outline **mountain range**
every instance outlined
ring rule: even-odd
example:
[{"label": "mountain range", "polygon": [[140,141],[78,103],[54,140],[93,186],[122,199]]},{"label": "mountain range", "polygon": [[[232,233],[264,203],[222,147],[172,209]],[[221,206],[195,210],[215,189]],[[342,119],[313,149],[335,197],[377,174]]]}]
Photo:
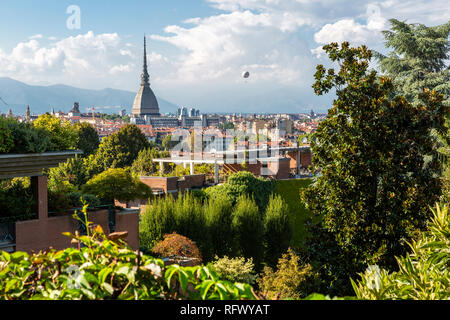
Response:
[{"label": "mountain range", "polygon": [[[81,112],[87,112],[86,108],[95,107],[96,112],[109,113],[117,113],[124,108],[130,114],[136,92],[108,88],[101,90],[91,90],[78,88],[60,84],[47,86],[29,85],[19,81],[9,78],[0,78],[0,113],[7,113],[10,108],[14,114],[19,115],[25,114],[28,104],[32,114],[40,114],[52,111],[51,110],[68,112],[72,107],[75,102],[79,102]],[[158,97],[159,108],[161,113],[175,113],[178,107],[174,104]]]}]

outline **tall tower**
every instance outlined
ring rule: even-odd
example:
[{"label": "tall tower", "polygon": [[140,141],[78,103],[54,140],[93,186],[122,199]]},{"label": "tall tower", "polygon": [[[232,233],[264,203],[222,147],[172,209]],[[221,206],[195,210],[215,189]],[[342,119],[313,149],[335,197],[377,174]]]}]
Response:
[{"label": "tall tower", "polygon": [[26,115],[26,120],[28,123],[31,119],[31,114],[29,105],[27,106]]},{"label": "tall tower", "polygon": [[138,117],[149,116],[153,116],[160,117],[159,106],[155,95],[150,87],[149,77],[147,64],[146,43],[146,39],[144,35],[144,49],[143,66],[143,70],[141,76],[141,86],[135,98],[134,103],[132,109],[132,115]]}]

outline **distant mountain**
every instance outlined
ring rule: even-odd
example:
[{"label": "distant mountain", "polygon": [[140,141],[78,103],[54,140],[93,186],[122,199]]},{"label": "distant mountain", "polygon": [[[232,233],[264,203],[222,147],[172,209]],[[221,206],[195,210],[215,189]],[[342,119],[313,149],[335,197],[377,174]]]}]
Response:
[{"label": "distant mountain", "polygon": [[[95,107],[97,112],[110,113],[117,113],[122,109],[126,109],[130,114],[136,92],[113,89],[93,90],[84,89],[63,85],[39,86],[28,85],[19,81],[9,78],[0,78],[0,113],[7,113],[10,108],[14,114],[24,114],[28,104],[32,113],[37,114],[48,112],[53,108],[57,111],[61,111],[68,112],[72,107],[74,102],[79,102],[81,112],[86,112],[86,108]],[[161,113],[176,112],[178,106],[158,97],[159,108]]]}]

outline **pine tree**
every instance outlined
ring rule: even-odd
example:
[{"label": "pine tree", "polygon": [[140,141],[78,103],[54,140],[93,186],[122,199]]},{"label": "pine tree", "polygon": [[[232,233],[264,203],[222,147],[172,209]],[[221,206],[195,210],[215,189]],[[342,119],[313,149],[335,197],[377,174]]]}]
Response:
[{"label": "pine tree", "polygon": [[449,53],[450,45],[448,39],[450,32],[450,22],[439,26],[432,27],[428,27],[422,24],[409,24],[391,18],[390,22],[393,30],[383,31],[386,47],[392,49],[388,56],[376,52],[375,57],[378,58],[381,71],[393,79],[398,93],[403,96],[416,105],[421,103],[419,96],[424,88],[435,91],[444,95],[444,104],[450,107],[450,70],[446,62],[449,58]]}]

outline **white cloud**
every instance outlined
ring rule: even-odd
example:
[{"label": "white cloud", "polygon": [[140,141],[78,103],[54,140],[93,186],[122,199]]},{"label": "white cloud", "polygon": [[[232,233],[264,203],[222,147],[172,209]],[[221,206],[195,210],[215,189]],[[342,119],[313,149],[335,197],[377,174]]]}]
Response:
[{"label": "white cloud", "polygon": [[42,34],[35,34],[37,35],[30,36],[29,39],[39,39],[43,38]]},{"label": "white cloud", "polygon": [[[182,104],[189,103],[224,103],[235,104],[258,100],[279,105],[298,99],[298,92],[304,93],[306,102],[316,101],[311,88],[317,59],[325,56],[322,47],[325,43],[349,41],[353,44],[365,44],[376,50],[384,47],[380,31],[388,29],[390,18],[433,25],[447,22],[450,15],[450,7],[445,0],[360,0],[206,0],[209,5],[218,9],[220,13],[207,17],[193,17],[177,24],[167,26],[161,33],[149,36],[149,41],[159,41],[174,47],[166,51],[148,52],[149,71],[152,85],[156,93]],[[128,36],[115,33],[95,34],[91,32],[63,39],[34,35],[25,41],[18,43],[8,52],[0,50],[0,76],[8,76],[31,83],[45,82],[66,84],[92,88],[115,87],[130,90],[137,90],[142,66],[142,45],[132,43]],[[251,77],[244,82],[241,76],[244,71],[250,71]]]},{"label": "white cloud", "polygon": [[[365,2],[363,10],[353,17],[345,17],[338,19],[334,22],[325,24],[314,36],[315,41],[320,44],[326,44],[332,42],[338,42],[347,41],[354,45],[366,44],[367,46],[378,50],[383,49],[383,37],[381,31],[390,29],[389,19],[393,18],[410,23],[421,23],[427,25],[435,25],[447,22],[450,15],[450,8],[447,3],[447,1],[439,0],[422,1],[418,0],[388,0],[383,2],[377,2],[369,1]],[[316,48],[310,51],[316,55],[321,52]],[[365,20],[365,23],[361,23],[356,20]]]},{"label": "white cloud", "polygon": [[[139,81],[140,67],[137,58],[138,52],[134,52],[120,37],[117,33],[106,34],[96,34],[91,31],[86,33],[62,39],[46,45],[41,44],[36,36],[25,42],[20,42],[8,53],[0,50],[0,76],[9,77],[33,84],[48,83],[62,83],[81,87],[101,89],[115,84],[120,88],[133,89]],[[149,52],[150,61],[160,60],[164,62],[165,57],[155,52]],[[117,80],[111,76],[119,77]]]}]

